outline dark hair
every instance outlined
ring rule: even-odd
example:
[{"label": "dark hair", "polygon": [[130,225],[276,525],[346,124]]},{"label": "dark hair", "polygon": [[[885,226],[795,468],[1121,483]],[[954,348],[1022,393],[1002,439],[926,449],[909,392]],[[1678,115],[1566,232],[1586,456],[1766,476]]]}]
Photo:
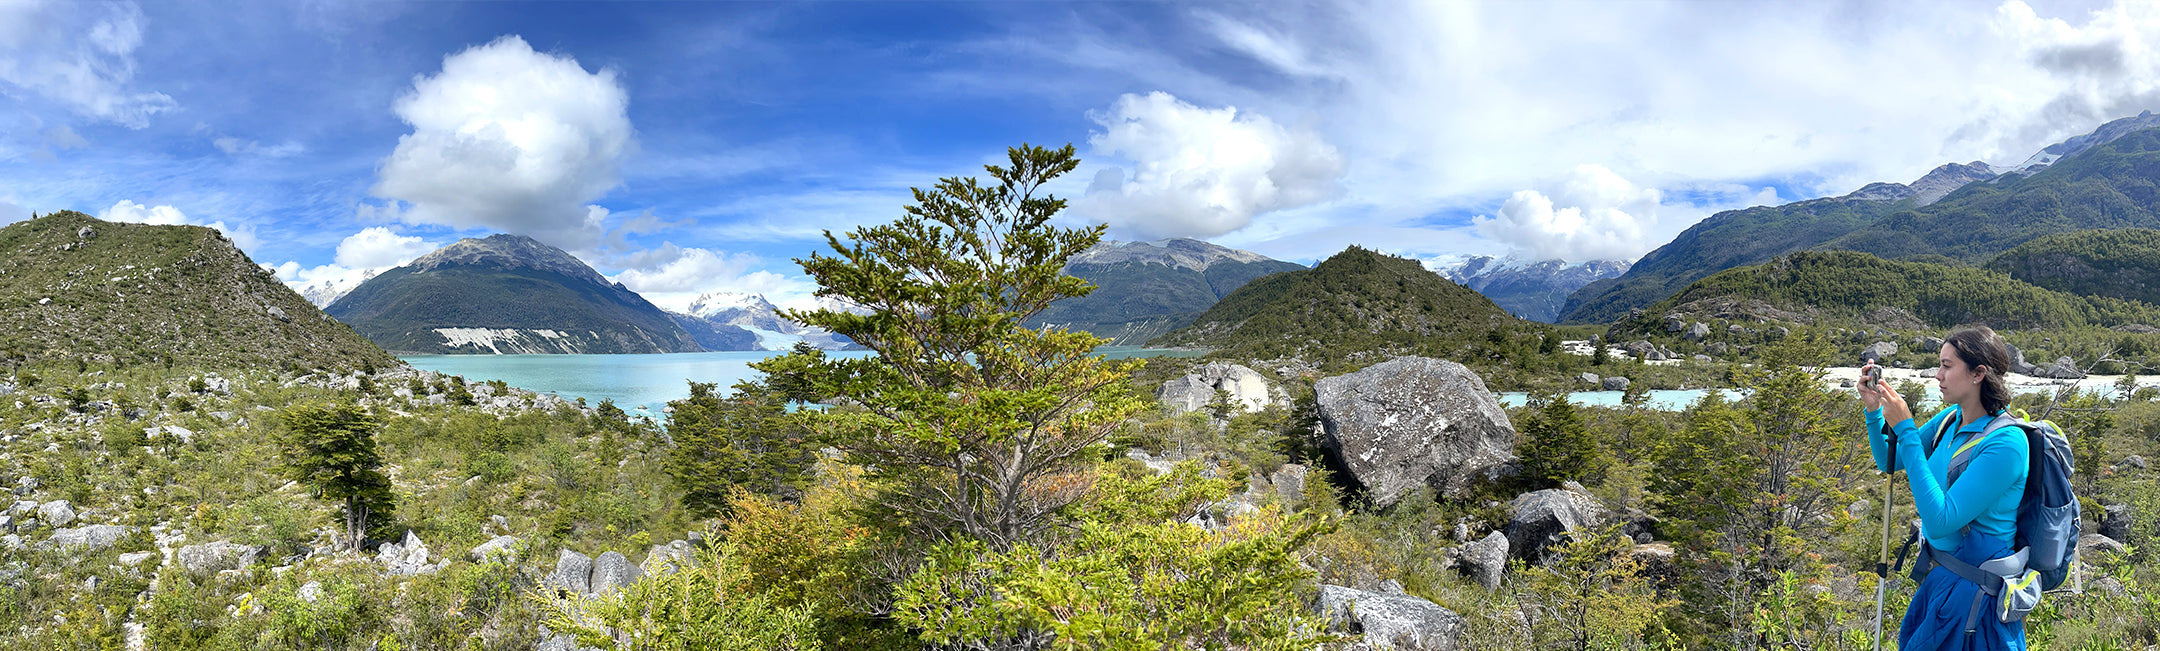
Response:
[{"label": "dark hair", "polygon": [[1990,414],[1998,413],[2008,405],[2012,396],[2005,379],[2010,357],[2007,344],[1996,332],[1986,326],[1975,326],[1955,331],[1946,338],[1944,345],[1950,348],[1959,359],[1970,367],[1984,367],[1986,373],[1982,376],[1980,398],[1984,408]]}]

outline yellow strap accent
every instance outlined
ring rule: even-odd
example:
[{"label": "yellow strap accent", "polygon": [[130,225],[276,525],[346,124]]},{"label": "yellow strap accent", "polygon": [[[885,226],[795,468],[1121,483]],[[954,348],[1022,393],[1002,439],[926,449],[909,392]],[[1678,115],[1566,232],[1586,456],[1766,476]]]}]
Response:
[{"label": "yellow strap accent", "polygon": [[1989,438],[1989,436],[1993,432],[1984,432],[1977,435],[1953,453],[1953,458],[1957,455],[1961,454]]},{"label": "yellow strap accent", "polygon": [[2028,571],[2022,580],[2012,585],[2012,590],[2021,590],[2030,585],[2039,577],[2037,571]]}]

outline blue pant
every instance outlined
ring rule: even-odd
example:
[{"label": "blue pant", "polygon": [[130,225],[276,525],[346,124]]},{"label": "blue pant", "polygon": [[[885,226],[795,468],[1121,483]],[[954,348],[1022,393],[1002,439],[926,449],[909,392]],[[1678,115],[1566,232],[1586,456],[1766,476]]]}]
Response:
[{"label": "blue pant", "polygon": [[[1980,591],[1979,587],[1943,567],[1937,566],[1931,569],[1919,586],[1908,608],[1899,633],[1899,650],[1904,651],[2022,650],[2027,649],[2023,622],[2003,623],[1997,618],[1998,596],[1983,596],[1976,631],[1968,637],[1964,631],[1975,593]],[[2014,552],[2007,541],[1968,532],[1955,556],[1959,559],[1976,566],[1986,561],[2010,555]]]}]

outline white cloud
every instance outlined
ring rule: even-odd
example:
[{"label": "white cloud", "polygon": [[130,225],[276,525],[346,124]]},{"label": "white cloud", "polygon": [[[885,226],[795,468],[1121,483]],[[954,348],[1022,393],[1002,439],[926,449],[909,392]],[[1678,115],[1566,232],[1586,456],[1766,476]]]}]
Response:
[{"label": "white cloud", "polygon": [[1076,215],[1145,237],[1210,237],[1245,228],[1257,214],[1314,204],[1336,194],[1344,163],[1334,148],[1311,131],[1286,129],[1264,116],[1230,107],[1207,109],[1188,104],[1165,92],[1122,95],[1108,111],[1089,115],[1105,130],[1090,135],[1089,143],[1098,154],[1130,161],[1136,166],[1129,179],[1121,168],[1099,170],[1087,193],[1075,204]]},{"label": "white cloud", "polygon": [[395,112],[413,128],[381,166],[373,194],[410,204],[397,214],[406,223],[443,225],[461,229],[486,228],[528,235],[564,248],[585,248],[603,234],[587,204],[618,185],[620,160],[634,149],[634,135],[627,114],[627,94],[611,69],[590,74],[572,58],[536,52],[518,36],[508,36],[446,57],[438,75],[417,77],[411,91],[396,101]]},{"label": "white cloud", "polygon": [[813,292],[815,287],[805,279],[753,268],[762,263],[758,257],[745,253],[732,254],[701,248],[684,248],[665,242],[661,247],[625,256],[622,260],[626,268],[611,278],[662,308],[680,312],[686,310],[691,301],[701,294],[720,291],[760,294],[780,307],[804,308],[814,303]]},{"label": "white cloud", "polygon": [[223,220],[205,222],[190,218],[178,209],[170,205],[147,206],[128,200],[121,200],[100,214],[99,218],[107,221],[137,223],[155,225],[189,225],[209,227],[217,230],[233,241],[236,246],[245,251],[257,248],[261,243],[252,226],[230,226]]},{"label": "white cloud", "polygon": [[141,46],[145,21],[141,9],[133,2],[106,3],[30,0],[0,1],[0,82],[52,100],[79,114],[137,129],[148,127],[149,116],[174,109],[177,104],[166,94],[131,89],[135,68],[134,52]]},{"label": "white cloud", "polygon": [[269,158],[283,158],[306,152],[306,146],[294,141],[288,141],[275,145],[265,146],[254,140],[247,140],[229,136],[215,138],[211,143],[219,150],[229,155],[257,155]]},{"label": "white cloud", "polygon": [[335,264],[356,269],[397,267],[439,248],[440,244],[428,242],[417,236],[400,236],[386,228],[377,226],[367,228],[341,241],[336,250]]},{"label": "white cloud", "polygon": [[1505,202],[1497,217],[1476,217],[1473,222],[1479,234],[1510,245],[1511,252],[1530,260],[1562,259],[1575,262],[1610,259],[1632,260],[1663,242],[1649,241],[1645,235],[1654,232],[1661,196],[1658,190],[1638,187],[1601,165],[1580,165],[1545,191],[1520,190]]}]

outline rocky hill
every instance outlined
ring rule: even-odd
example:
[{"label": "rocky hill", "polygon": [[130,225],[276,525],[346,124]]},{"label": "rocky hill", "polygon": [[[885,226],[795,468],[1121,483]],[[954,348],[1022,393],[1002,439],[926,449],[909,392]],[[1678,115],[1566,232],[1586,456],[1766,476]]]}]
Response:
[{"label": "rocky hill", "polygon": [[1479,293],[1437,275],[1417,262],[1353,246],[1307,270],[1270,275],[1245,285],[1197,317],[1192,324],[1156,339],[1152,344],[1216,349],[1234,356],[1258,359],[1293,357],[1334,359],[1360,351],[1402,350],[1455,352],[1455,344],[1497,329],[1514,330],[1525,324]]},{"label": "rocky hill", "polygon": [[2039,235],[2083,229],[2160,226],[2151,207],[2160,173],[2156,143],[2160,143],[2160,118],[2148,113],[2107,123],[2090,133],[2052,145],[2022,164],[2005,171],[1978,162],[1940,166],[1912,184],[1875,183],[1844,196],[1717,213],[1637,261],[1625,275],[1589,284],[1569,297],[1559,320],[1566,323],[1609,323],[1632,309],[1647,306],[1719,270],[1762,263],[1789,252],[1814,249],[1865,251],[1888,259],[1937,254],[1976,264]]},{"label": "rocky hill", "polygon": [[1555,322],[1571,293],[1594,281],[1620,276],[1631,266],[1627,261],[1608,260],[1573,263],[1561,260],[1526,262],[1489,256],[1475,256],[1463,260],[1427,265],[1450,280],[1480,292],[1511,313],[1523,318],[1543,322]]},{"label": "rocky hill", "polygon": [[2160,304],[2160,230],[2133,229],[2076,231],[2039,237],[2004,252],[1989,263],[1987,268],[2039,287],[2081,295],[2104,296]]},{"label": "rocky hill", "polygon": [[348,369],[398,366],[400,362],[344,325],[329,318],[258,265],[215,229],[191,226],[161,226],[105,222],[77,212],[65,211],[0,228],[0,358],[22,362],[78,360],[126,365],[153,363],[224,368]]},{"label": "rocky hill", "polygon": [[1192,239],[1171,239],[1153,242],[1106,241],[1070,260],[1065,272],[1097,285],[1091,294],[1054,303],[1028,323],[1032,328],[1047,325],[1091,332],[1111,340],[1111,345],[1139,345],[1189,323],[1204,310],[1252,280],[1274,273],[1305,269],[1300,265]]},{"label": "rocky hill", "polygon": [[703,350],[690,333],[640,295],[610,281],[570,254],[523,236],[500,234],[481,239],[464,239],[400,267],[378,274],[336,301],[326,311],[386,349],[414,353],[526,353],[587,354],[695,352]]}]

